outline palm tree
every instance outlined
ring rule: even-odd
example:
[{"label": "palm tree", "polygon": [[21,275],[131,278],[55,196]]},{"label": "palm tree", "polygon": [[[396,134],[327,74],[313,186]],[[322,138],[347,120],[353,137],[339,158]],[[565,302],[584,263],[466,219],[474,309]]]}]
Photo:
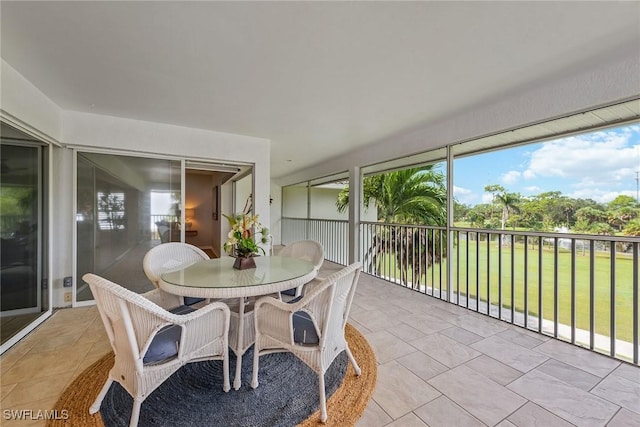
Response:
[{"label": "palm tree", "polygon": [[575,207],[572,203],[568,201],[562,208],[563,212],[566,216],[566,227],[569,228],[571,227],[571,216],[575,211]]},{"label": "palm tree", "polygon": [[[363,182],[363,202],[366,207],[374,202],[378,212],[377,220],[385,224],[401,224],[442,226],[446,225],[446,189],[444,175],[433,166],[433,165],[411,168],[389,173],[366,177]],[[365,257],[368,261],[369,267],[376,266],[377,273],[380,274],[380,266],[377,261],[379,256],[385,253],[395,253],[403,282],[407,284],[407,273],[410,266],[417,280],[413,280],[414,284],[419,286],[420,277],[432,263],[440,261],[440,253],[444,256],[446,246],[444,239],[429,231],[421,228],[391,227],[376,228],[372,240],[372,244]],[[348,186],[339,195],[336,204],[339,212],[344,212],[349,205]]]},{"label": "palm tree", "polygon": [[501,227],[502,231],[506,229],[506,224],[509,218],[511,212],[519,212],[519,208],[520,196],[515,193],[509,193],[505,191],[499,194],[495,195],[495,200],[498,204],[502,206]]},{"label": "palm tree", "polygon": [[[446,192],[444,175],[432,165],[428,165],[369,177],[365,177],[363,184],[363,202],[366,208],[373,199],[378,210],[378,220],[385,223],[446,225]],[[343,212],[349,207],[348,186],[341,191],[336,204],[339,212]]]},{"label": "palm tree", "polygon": [[[501,222],[501,229],[505,230],[511,212],[520,212],[518,205],[520,201],[520,194],[507,192],[505,188],[497,184],[491,185],[485,186],[484,190],[491,193],[493,196],[493,203],[496,203],[502,207]],[[502,235],[502,244],[505,245],[509,243],[506,235]]]}]

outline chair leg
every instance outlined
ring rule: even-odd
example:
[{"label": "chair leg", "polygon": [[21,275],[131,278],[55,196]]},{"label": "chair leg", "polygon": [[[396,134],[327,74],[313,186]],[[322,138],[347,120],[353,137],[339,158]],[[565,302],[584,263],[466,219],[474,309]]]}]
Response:
[{"label": "chair leg", "polygon": [[[251,387],[254,389],[258,387],[258,380],[259,358],[259,350],[256,343],[254,345],[253,366],[252,372],[252,376]],[[256,337],[256,342],[257,344],[258,338],[258,337]]]},{"label": "chair leg", "polygon": [[226,393],[230,390],[229,369],[229,355],[228,350],[227,348],[224,352],[223,367],[223,389]]},{"label": "chair leg", "polygon": [[105,383],[103,387],[93,403],[90,408],[89,411],[90,414],[94,414],[98,412],[100,410],[101,404],[109,389],[113,382],[113,380],[110,376]]},{"label": "chair leg", "polygon": [[324,376],[323,372],[318,374],[319,382],[319,395],[321,414],[321,422],[326,423],[328,417],[327,414],[326,404],[325,387]]},{"label": "chair leg", "polygon": [[134,398],[134,402],[129,427],[137,427],[142,401],[140,398]]},{"label": "chair leg", "polygon": [[354,368],[355,371],[357,376],[360,376],[361,374],[361,370],[351,352],[347,344],[346,349],[346,351],[349,359]]}]

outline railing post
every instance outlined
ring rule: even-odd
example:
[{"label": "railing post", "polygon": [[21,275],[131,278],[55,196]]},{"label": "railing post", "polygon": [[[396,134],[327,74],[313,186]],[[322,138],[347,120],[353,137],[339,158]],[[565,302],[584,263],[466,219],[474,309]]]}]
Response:
[{"label": "railing post", "polygon": [[452,228],[454,224],[454,181],[453,154],[450,146],[447,146],[446,150],[447,162],[447,190],[446,229],[445,234],[447,238],[446,242],[447,246],[446,252],[447,258],[446,270],[447,292],[446,301],[453,301],[453,278],[454,272],[452,267],[454,255],[453,247],[454,241],[454,232]]},{"label": "railing post", "polygon": [[360,167],[355,166],[349,170],[349,240],[348,244],[349,248],[349,252],[348,256],[349,264],[360,260],[360,226],[362,195],[362,177]]},{"label": "railing post", "polygon": [[306,216],[305,233],[305,239],[309,239],[310,238],[311,208],[311,183],[309,180],[307,183],[307,212]]}]

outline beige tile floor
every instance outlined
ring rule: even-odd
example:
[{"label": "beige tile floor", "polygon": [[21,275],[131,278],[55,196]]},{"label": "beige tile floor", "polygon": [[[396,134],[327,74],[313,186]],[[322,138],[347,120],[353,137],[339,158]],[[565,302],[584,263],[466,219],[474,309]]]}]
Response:
[{"label": "beige tile floor", "polygon": [[[351,323],[365,335],[375,351],[378,361],[378,382],[372,399],[357,427],[490,426],[640,426],[640,368],[525,330],[379,280],[362,274],[351,314]],[[20,409],[42,410],[51,408],[64,388],[82,371],[110,350],[96,307],[59,310],[46,322],[1,357],[1,410]],[[2,415],[1,426],[42,426],[44,421],[27,422],[7,420]],[[321,275],[339,269],[337,265],[326,262]]]}]

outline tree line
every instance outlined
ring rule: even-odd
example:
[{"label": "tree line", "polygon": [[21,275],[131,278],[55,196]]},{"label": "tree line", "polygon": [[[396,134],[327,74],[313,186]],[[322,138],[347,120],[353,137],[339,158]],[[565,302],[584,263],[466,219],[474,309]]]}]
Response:
[{"label": "tree line", "polygon": [[[588,234],[640,236],[640,203],[633,197],[622,195],[605,204],[589,199],[572,198],[562,195],[560,191],[545,192],[534,196],[524,197],[518,193],[510,192],[501,185],[493,184],[485,187],[485,191],[492,194],[492,202],[470,206],[460,203],[454,199],[454,222],[459,223],[463,222],[474,228],[495,229],[516,229],[532,231],[554,231],[563,226],[572,231]],[[363,206],[376,206],[378,222],[390,224],[445,226],[447,219],[447,196],[445,175],[435,166],[429,165],[366,177],[363,181]],[[423,229],[384,227],[376,230],[365,257],[370,268],[379,269],[381,256],[395,256],[398,268],[403,272],[402,283],[407,283],[406,271],[410,267],[418,278],[413,286],[419,286],[420,277],[431,264],[440,262],[442,257],[446,257],[446,235]],[[349,190],[347,185],[337,196],[336,205],[339,212],[345,212],[349,205]]]},{"label": "tree line", "polygon": [[573,232],[586,234],[640,236],[640,204],[635,198],[625,195],[620,195],[608,203],[599,203],[591,199],[572,198],[564,195],[559,191],[544,192],[537,195],[526,197],[514,192],[510,192],[501,185],[493,184],[485,186],[484,190],[492,195],[492,202],[470,206],[454,201],[454,222],[467,222],[472,227],[492,229],[515,229],[535,231],[553,231],[565,227]]}]

